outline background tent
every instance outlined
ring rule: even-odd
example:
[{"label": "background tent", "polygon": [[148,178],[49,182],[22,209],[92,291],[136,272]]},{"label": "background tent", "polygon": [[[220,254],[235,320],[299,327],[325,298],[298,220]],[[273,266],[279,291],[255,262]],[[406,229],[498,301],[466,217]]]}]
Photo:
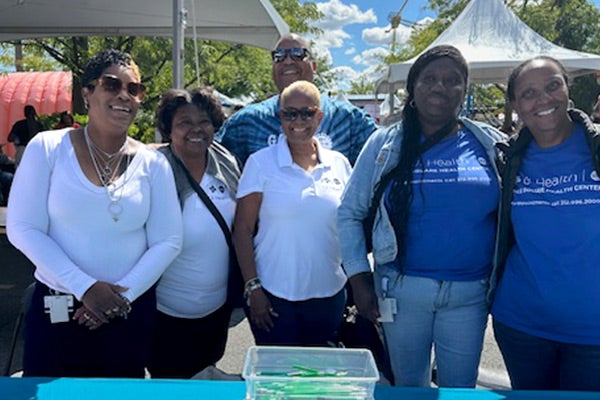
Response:
[{"label": "background tent", "polygon": [[[65,111],[71,111],[72,101],[71,95],[72,81],[72,72],[17,72],[0,76],[0,145],[7,143],[7,137],[14,122],[24,118],[23,110],[25,105],[33,105],[39,115]],[[10,156],[14,156],[14,148],[11,143],[3,147],[3,151]]]},{"label": "background tent", "polygon": [[[512,69],[525,60],[540,55],[549,55],[561,61],[571,77],[588,74],[600,69],[600,56],[567,49],[553,44],[530,28],[499,0],[472,0],[457,18],[427,49],[442,44],[453,45],[459,49],[469,63],[470,71],[470,83],[505,83]],[[378,91],[392,93],[404,87],[409,69],[418,56],[407,61],[391,65],[384,77],[380,79],[376,86]]]},{"label": "background tent", "polygon": [[[174,40],[174,83],[178,86],[175,74],[181,71],[182,35],[193,37],[193,24],[195,21],[197,37],[207,39],[245,44],[267,49],[272,49],[281,35],[288,32],[289,28],[268,0],[80,0],[0,0],[0,41],[33,38],[68,36],[172,36]],[[180,13],[183,8],[187,9],[187,14]],[[187,22],[183,31],[182,20]]]}]

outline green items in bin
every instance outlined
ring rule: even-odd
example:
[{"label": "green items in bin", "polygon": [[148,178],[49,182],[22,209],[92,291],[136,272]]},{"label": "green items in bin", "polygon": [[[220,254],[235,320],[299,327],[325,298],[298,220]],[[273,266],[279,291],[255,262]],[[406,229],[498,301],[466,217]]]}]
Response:
[{"label": "green items in bin", "polygon": [[379,376],[372,354],[367,349],[312,348],[263,346],[256,346],[249,349],[244,370],[242,375],[246,381],[247,399],[260,400],[307,399],[373,399],[374,388]]}]

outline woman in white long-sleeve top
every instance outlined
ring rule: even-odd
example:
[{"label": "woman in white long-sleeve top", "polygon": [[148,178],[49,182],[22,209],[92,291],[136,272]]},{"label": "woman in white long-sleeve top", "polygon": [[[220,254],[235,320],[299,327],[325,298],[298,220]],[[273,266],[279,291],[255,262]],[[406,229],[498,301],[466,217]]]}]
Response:
[{"label": "woman in white long-sleeve top", "polygon": [[143,377],[151,331],[155,319],[156,307],[154,285],[165,269],[181,250],[182,223],[172,171],[165,157],[129,137],[127,133],[145,93],[137,66],[129,55],[115,50],[106,50],[91,58],[83,74],[83,97],[88,108],[89,122],[84,128],[42,132],[29,143],[13,183],[7,214],[8,239],[34,263],[36,284],[25,325],[24,376]]}]

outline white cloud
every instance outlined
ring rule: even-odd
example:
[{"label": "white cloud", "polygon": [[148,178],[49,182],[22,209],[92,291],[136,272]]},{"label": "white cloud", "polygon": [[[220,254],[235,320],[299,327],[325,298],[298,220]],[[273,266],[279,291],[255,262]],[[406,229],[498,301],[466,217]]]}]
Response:
[{"label": "white cloud", "polygon": [[323,33],[316,38],[313,38],[317,52],[320,55],[328,53],[328,48],[340,48],[344,47],[346,41],[352,37],[343,29],[346,25],[357,24],[376,23],[377,19],[372,9],[370,9],[365,12],[361,11],[355,4],[344,4],[339,0],[330,0],[329,2],[317,3],[317,6],[324,15],[322,19],[314,22],[314,25],[322,29]]},{"label": "white cloud", "polygon": [[[384,27],[380,27],[368,28],[362,31],[362,40],[370,45],[390,45],[392,38],[393,32],[390,25]],[[412,28],[401,25],[396,29],[396,40],[397,44],[401,44],[406,43],[412,32]]]},{"label": "white cloud", "polygon": [[341,81],[352,81],[357,79],[360,74],[359,72],[348,66],[341,66],[339,67],[333,68],[332,71],[334,75],[336,80]]},{"label": "white cloud", "polygon": [[351,37],[350,35],[341,29],[332,30],[326,31],[321,35],[315,39],[315,43],[316,43],[320,46],[328,47],[339,48],[343,47],[345,39],[350,39]]},{"label": "white cloud", "polygon": [[330,51],[328,46],[320,44],[319,41],[315,41],[314,45],[312,47],[312,51],[313,55],[320,59],[325,59],[325,60],[328,64],[332,64],[333,63],[333,59]]},{"label": "white cloud", "polygon": [[356,53],[356,49],[355,47],[351,47],[344,51],[344,54],[347,55],[351,55]]},{"label": "white cloud", "polygon": [[370,48],[353,57],[352,61],[356,64],[366,66],[380,65],[382,62],[382,58],[386,57],[389,53],[389,49],[382,47],[376,47],[374,48]]},{"label": "white cloud", "polygon": [[377,23],[377,18],[372,8],[365,12],[361,11],[355,4],[344,4],[339,0],[329,0],[331,1],[316,4],[318,8],[324,15],[322,19],[316,22],[316,25],[326,31],[330,29],[338,29],[345,25],[354,24]]}]

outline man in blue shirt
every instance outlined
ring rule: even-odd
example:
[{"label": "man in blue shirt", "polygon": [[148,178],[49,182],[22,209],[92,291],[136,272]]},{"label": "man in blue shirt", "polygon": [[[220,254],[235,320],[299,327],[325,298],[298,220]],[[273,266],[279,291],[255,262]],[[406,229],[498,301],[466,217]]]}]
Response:
[{"label": "man in blue shirt", "polygon": [[[237,112],[227,120],[215,137],[236,156],[244,164],[249,155],[262,148],[277,143],[278,137],[282,133],[279,115],[279,94],[262,102],[250,105]],[[377,127],[375,121],[363,111],[349,103],[322,96],[321,106],[324,116],[315,136],[323,147],[339,151],[347,157],[353,165],[367,138]],[[272,69],[273,79],[280,93],[290,84],[299,80],[313,81],[317,64],[310,51],[306,40],[294,34],[285,34],[278,42],[272,53]]]}]

